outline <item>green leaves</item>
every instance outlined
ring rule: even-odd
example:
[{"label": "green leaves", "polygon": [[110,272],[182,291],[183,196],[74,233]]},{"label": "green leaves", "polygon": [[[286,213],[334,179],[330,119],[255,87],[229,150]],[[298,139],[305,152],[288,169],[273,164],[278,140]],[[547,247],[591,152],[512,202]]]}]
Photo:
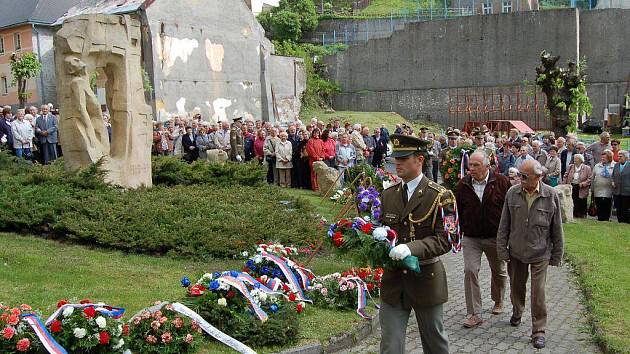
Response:
[{"label": "green leaves", "polygon": [[38,166],[22,167],[0,152],[0,229],[11,231],[27,229],[35,233],[45,233],[61,239],[140,253],[161,254],[202,259],[213,257],[229,257],[251,247],[259,240],[276,240],[285,244],[308,245],[316,239],[316,221],[311,207],[288,195],[280,189],[265,185],[259,186],[261,178],[258,166],[232,164],[216,165],[203,162],[189,165],[171,158],[155,159],[156,186],[150,189],[123,191],[104,183],[101,171],[96,164],[78,173],[64,173],[62,160],[46,167]]},{"label": "green leaves", "polygon": [[258,16],[258,20],[267,32],[269,37],[276,40],[284,40],[299,41],[304,33],[312,31],[318,26],[318,18],[313,0],[281,0],[278,7],[274,8],[269,12],[263,12]]}]

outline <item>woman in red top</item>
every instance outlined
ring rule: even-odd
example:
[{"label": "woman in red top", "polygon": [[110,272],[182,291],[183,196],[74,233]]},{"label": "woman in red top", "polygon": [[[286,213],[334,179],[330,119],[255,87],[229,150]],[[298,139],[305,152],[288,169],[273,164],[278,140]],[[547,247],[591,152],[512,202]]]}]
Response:
[{"label": "woman in red top", "polygon": [[318,128],[314,128],[311,134],[311,137],[308,142],[306,146],[306,150],[309,157],[309,165],[311,169],[311,182],[313,191],[318,191],[319,188],[315,172],[313,168],[313,163],[316,161],[323,161],[325,157],[324,143],[320,137],[320,131]]},{"label": "woman in red top", "polygon": [[261,165],[264,159],[264,154],[263,149],[266,136],[266,133],[264,129],[258,129],[256,138],[254,142],[254,152],[256,160],[257,160]]},{"label": "woman in red top", "polygon": [[330,132],[327,128],[322,133],[321,139],[323,143],[324,147],[324,161],[328,167],[335,168],[336,146],[336,142],[337,143],[335,139],[329,136]]}]

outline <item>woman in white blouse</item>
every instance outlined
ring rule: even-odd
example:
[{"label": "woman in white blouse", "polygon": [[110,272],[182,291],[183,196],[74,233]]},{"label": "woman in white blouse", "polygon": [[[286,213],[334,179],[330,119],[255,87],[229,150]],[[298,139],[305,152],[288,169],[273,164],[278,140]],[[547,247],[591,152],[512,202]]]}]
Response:
[{"label": "woman in white blouse", "polygon": [[[31,153],[32,142],[34,135],[34,131],[31,123],[27,120],[25,120],[25,109],[19,109],[16,115],[16,119],[11,123],[11,127],[13,136],[13,145],[17,157],[20,158],[30,159]],[[33,120],[32,115],[28,114],[28,119]]]},{"label": "woman in white blouse", "polygon": [[573,158],[574,159],[574,163],[570,165],[564,177],[564,184],[571,184],[573,188],[572,193],[572,197],[574,204],[574,218],[585,218],[587,211],[587,200],[591,184],[592,172],[590,167],[584,163],[584,155],[580,154],[575,154]]}]

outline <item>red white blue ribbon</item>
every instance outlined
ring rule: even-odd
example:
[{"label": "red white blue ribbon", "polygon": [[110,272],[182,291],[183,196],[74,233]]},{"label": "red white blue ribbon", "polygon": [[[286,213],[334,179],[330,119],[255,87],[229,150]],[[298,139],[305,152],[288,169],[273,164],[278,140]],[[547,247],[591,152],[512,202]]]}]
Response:
[{"label": "red white blue ribbon", "polygon": [[464,177],[465,175],[465,170],[468,165],[468,151],[466,150],[462,150],[461,162],[460,167],[460,175],[459,177],[460,179]]},{"label": "red white blue ribbon", "polygon": [[239,273],[238,277],[236,279],[249,284],[253,287],[267,294],[274,295],[283,295],[283,293],[275,291],[278,289],[276,289],[270,288],[260,282],[247,273]]},{"label": "red white blue ribbon", "polygon": [[99,312],[102,316],[111,317],[115,319],[121,318],[125,312],[125,308],[112,307],[102,303],[95,304],[91,303],[86,303],[84,304],[66,304],[60,307],[50,316],[48,318],[45,323],[46,326],[50,326],[50,324],[60,316],[65,309],[71,307],[75,309],[81,309],[89,307],[94,307],[95,311]]},{"label": "red white blue ribbon", "polygon": [[259,319],[263,322],[267,321],[268,316],[256,302],[243,282],[231,276],[224,275],[217,279],[220,282],[224,282],[238,290],[248,301],[252,309]]},{"label": "red white blue ribbon", "polygon": [[22,320],[29,324],[37,336],[48,353],[55,354],[67,354],[67,351],[58,343],[56,341],[49,332],[39,318],[39,317],[33,314],[22,314]]},{"label": "red white blue ribbon", "polygon": [[274,291],[276,291],[282,287],[283,283],[280,279],[276,278],[271,278],[273,279],[269,279],[266,285],[267,287],[268,288]]},{"label": "red white blue ribbon", "polygon": [[365,319],[370,319],[373,318],[365,313],[365,308],[367,305],[367,297],[369,293],[367,289],[367,286],[363,280],[358,277],[350,277],[345,279],[347,282],[351,282],[355,283],[357,290],[357,307],[356,311],[359,316]]},{"label": "red white blue ribbon", "polygon": [[[454,203],[454,215],[445,216],[444,208],[440,205],[440,209],[443,222],[444,231],[447,236],[448,240],[451,245],[451,249],[452,253],[456,254],[461,250],[462,246],[462,238],[460,229],[459,220],[456,203]],[[452,239],[455,235],[456,240]]]},{"label": "red white blue ribbon", "polygon": [[[226,334],[210,324],[199,315],[181,303],[172,303],[171,305],[173,310],[197,323],[202,330],[220,342],[243,354],[256,354],[256,352],[246,345]],[[169,303],[161,303],[145,310],[154,313],[162,308]],[[142,311],[135,315],[128,321],[131,323],[135,317],[141,316]]]},{"label": "red white blue ribbon", "polygon": [[301,301],[305,301],[311,303],[313,302],[306,298],[298,281],[295,275],[289,267],[288,264],[278,257],[263,251],[261,254],[262,257],[272,262],[278,266],[287,279],[289,285],[297,294],[297,299]]}]

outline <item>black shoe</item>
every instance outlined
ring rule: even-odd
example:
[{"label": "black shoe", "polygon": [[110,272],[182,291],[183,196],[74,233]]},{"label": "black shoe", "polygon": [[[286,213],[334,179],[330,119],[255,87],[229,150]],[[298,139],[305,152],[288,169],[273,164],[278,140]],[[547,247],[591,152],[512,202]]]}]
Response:
[{"label": "black shoe", "polygon": [[545,337],[541,336],[537,336],[532,339],[533,347],[537,349],[541,349],[545,347]]},{"label": "black shoe", "polygon": [[514,327],[516,327],[520,325],[521,323],[521,319],[519,316],[518,318],[513,315],[512,316],[510,319],[510,325]]}]

